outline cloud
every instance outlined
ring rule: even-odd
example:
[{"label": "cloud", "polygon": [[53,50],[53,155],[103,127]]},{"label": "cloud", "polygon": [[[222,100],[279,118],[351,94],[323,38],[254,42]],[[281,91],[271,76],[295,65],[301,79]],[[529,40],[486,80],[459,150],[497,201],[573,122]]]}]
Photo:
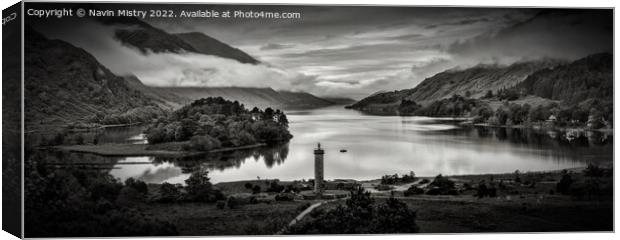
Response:
[{"label": "cloud", "polygon": [[490,22],[489,18],[483,17],[482,18],[464,19],[456,21],[442,23],[436,24],[431,24],[424,27],[427,29],[434,29],[443,26],[460,26],[474,24],[481,22]]},{"label": "cloud", "polygon": [[271,43],[264,45],[259,49],[264,51],[267,50],[279,50],[284,49],[291,48],[295,46],[294,44],[284,44]]},{"label": "cloud", "polygon": [[523,60],[543,58],[554,58],[574,60],[593,53],[611,51],[613,47],[612,26],[613,22],[611,10],[545,10],[527,20],[518,23],[495,32],[490,31],[464,41],[458,41],[448,47],[448,51],[453,54],[473,58],[480,61],[507,63]]},{"label": "cloud", "polygon": [[[474,8],[369,7],[261,6],[263,10],[300,12],[303,18],[292,20],[272,19],[261,21],[246,19],[185,19],[177,21],[166,19],[148,19],[149,23],[168,32],[202,32],[255,56],[265,63],[261,65],[241,64],[232,60],[197,54],[141,54],[133,48],[123,46],[112,38],[113,30],[81,24],[66,26],[64,32],[55,35],[87,50],[114,72],[137,75],[144,82],[151,85],[272,87],[278,89],[309,92],[321,96],[346,96],[360,99],[378,91],[411,88],[426,78],[448,69],[469,67],[482,63],[509,64],[519,61],[546,57],[569,59],[576,59],[592,53],[612,50],[612,10],[578,10],[562,9],[553,11],[523,8],[516,9]],[[224,10],[240,6],[218,6]],[[72,24],[84,22],[73,20]],[[145,6],[135,5],[138,9]],[[177,7],[185,9],[189,6]]]},{"label": "cloud", "polygon": [[204,87],[269,87],[279,90],[300,90],[298,86],[303,86],[302,82],[310,80],[313,78],[294,72],[262,64],[256,65],[240,63],[234,60],[207,55],[192,53],[155,53],[151,52],[143,53],[133,47],[125,45],[114,38],[114,32],[120,26],[107,26],[91,21],[85,21],[68,28],[57,28],[52,31],[45,28],[37,29],[51,38],[64,40],[87,51],[95,56],[98,61],[115,73],[121,75],[134,75],[147,85],[154,86],[181,86]]}]

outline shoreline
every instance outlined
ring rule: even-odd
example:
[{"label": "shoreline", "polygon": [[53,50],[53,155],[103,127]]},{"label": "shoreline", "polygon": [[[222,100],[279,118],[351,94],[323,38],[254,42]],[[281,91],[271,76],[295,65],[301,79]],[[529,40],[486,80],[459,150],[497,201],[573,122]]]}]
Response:
[{"label": "shoreline", "polygon": [[373,116],[381,116],[404,117],[421,117],[440,120],[448,120],[458,122],[458,126],[473,126],[494,128],[521,129],[544,130],[551,130],[567,132],[570,131],[596,132],[607,133],[614,133],[614,128],[609,128],[591,129],[586,126],[576,127],[567,127],[549,126],[545,126],[545,122],[539,122],[531,124],[526,125],[522,124],[514,125],[495,125],[487,123],[472,123],[475,117],[453,116],[431,116],[411,115],[389,114],[383,114],[377,113],[370,111],[364,111],[359,109],[351,108],[345,108],[345,109],[357,111],[361,113]]},{"label": "shoreline", "polygon": [[151,149],[148,148],[158,145],[140,144],[111,144],[89,145],[78,145],[56,146],[52,148],[56,149],[79,153],[87,153],[94,154],[106,157],[136,157],[140,156],[181,157],[185,157],[213,153],[217,153],[250,149],[267,146],[264,142],[256,144],[234,147],[221,148],[208,151],[179,151],[173,150]]}]

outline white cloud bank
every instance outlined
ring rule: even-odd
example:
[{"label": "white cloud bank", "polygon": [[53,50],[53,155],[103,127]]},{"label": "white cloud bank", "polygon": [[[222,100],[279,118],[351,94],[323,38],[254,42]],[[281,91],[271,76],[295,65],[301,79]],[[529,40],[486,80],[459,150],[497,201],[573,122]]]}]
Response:
[{"label": "white cloud bank", "polygon": [[263,64],[256,65],[239,63],[235,60],[208,55],[193,53],[156,53],[150,52],[143,54],[137,48],[123,44],[114,37],[114,32],[120,26],[108,26],[93,22],[84,22],[69,28],[57,28],[52,31],[44,28],[37,29],[49,38],[64,40],[91,53],[102,64],[118,75],[136,75],[145,85],[156,86],[220,87],[269,87],[279,90],[301,90],[308,87],[307,82],[311,81],[312,77]]}]

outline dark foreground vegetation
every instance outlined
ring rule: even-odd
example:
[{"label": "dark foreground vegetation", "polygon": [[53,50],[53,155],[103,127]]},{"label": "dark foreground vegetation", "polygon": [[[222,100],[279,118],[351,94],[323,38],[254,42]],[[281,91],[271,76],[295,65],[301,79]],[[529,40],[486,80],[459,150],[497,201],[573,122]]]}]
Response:
[{"label": "dark foreground vegetation", "polygon": [[351,191],[349,198],[345,200],[345,204],[339,204],[335,208],[326,210],[321,210],[314,211],[308,219],[292,226],[286,229],[285,233],[290,234],[367,234],[402,233],[413,233],[418,232],[418,227],[416,224],[416,212],[412,210],[403,202],[395,198],[389,198],[386,202],[376,203],[370,193],[359,187]]},{"label": "dark foreground vegetation", "polygon": [[200,99],[172,113],[167,117],[160,118],[150,125],[146,132],[149,144],[155,144],[177,142],[183,150],[207,151],[224,147],[235,147],[251,145],[259,143],[273,144],[288,141],[292,136],[288,130],[288,119],[282,111],[267,108],[263,111],[257,108],[250,110],[245,109],[244,105],[236,101],[232,102],[219,97],[215,98]]},{"label": "dark foreground vegetation", "polygon": [[[299,222],[289,227],[290,221],[311,205],[320,201],[305,199],[302,194],[312,189],[312,182],[301,181],[283,182],[276,180],[258,180],[211,184],[207,171],[200,168],[189,169],[192,173],[184,184],[148,184],[132,178],[122,182],[101,171],[72,168],[51,168],[45,165],[47,153],[27,153],[25,176],[26,237],[109,236],[194,235],[285,234],[368,233],[401,233],[424,232],[445,233],[466,232],[537,231],[611,231],[613,224],[613,171],[593,164],[582,170],[522,173],[454,176],[418,177],[412,172],[402,175],[387,175],[375,182],[392,188],[386,191],[366,192],[367,186],[362,182],[363,188],[353,187],[347,198],[329,202],[313,210]],[[330,183],[328,188],[341,189],[337,184]]]}]

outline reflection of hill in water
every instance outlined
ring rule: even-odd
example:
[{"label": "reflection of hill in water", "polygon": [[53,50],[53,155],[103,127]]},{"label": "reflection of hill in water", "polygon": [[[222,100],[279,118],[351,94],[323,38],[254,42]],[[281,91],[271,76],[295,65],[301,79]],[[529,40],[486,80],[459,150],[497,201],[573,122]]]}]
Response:
[{"label": "reflection of hill in water", "polygon": [[[612,157],[613,134],[608,132],[578,130],[570,131],[542,130],[543,129],[520,128],[471,126],[438,131],[423,131],[419,133],[430,137],[430,141],[434,140],[433,136],[442,136],[449,135],[454,142],[458,142],[467,146],[500,146],[508,143],[512,146],[517,146],[523,151],[536,150],[538,155],[559,160],[571,159],[574,161],[590,163],[591,162],[604,162],[613,160]],[[441,142],[443,138],[438,138]]]},{"label": "reflection of hill in water", "polygon": [[74,169],[98,171],[104,171],[111,174],[115,177],[123,180],[129,177],[133,177],[151,183],[160,183],[179,176],[190,173],[196,170],[206,170],[211,171],[215,170],[224,171],[231,168],[238,168],[249,159],[254,159],[254,161],[264,161],[267,168],[283,164],[287,157],[289,151],[288,144],[274,146],[228,152],[207,154],[197,156],[173,158],[169,157],[105,157],[93,154],[85,153],[76,153],[61,151],[37,151],[33,153],[38,155],[35,159],[41,159],[39,163],[42,166],[61,169]]},{"label": "reflection of hill in water", "polygon": [[182,169],[184,173],[188,173],[199,168],[205,170],[218,170],[223,171],[229,168],[239,168],[248,159],[252,158],[256,161],[260,161],[262,159],[267,167],[271,168],[275,165],[283,164],[287,157],[289,149],[287,143],[282,145],[245,150],[240,150],[231,152],[215,153],[211,153],[202,155],[178,158],[160,157],[155,157],[153,161],[154,164],[170,162]]},{"label": "reflection of hill in water", "polygon": [[[447,135],[485,142],[507,141],[513,144],[546,147],[587,147],[604,146],[609,144],[613,144],[613,133],[594,131],[577,130],[571,131],[543,130],[542,129],[522,128],[490,127],[478,126],[463,126],[446,130],[426,131],[419,131],[425,135]],[[443,123],[447,123],[445,120]]]}]

